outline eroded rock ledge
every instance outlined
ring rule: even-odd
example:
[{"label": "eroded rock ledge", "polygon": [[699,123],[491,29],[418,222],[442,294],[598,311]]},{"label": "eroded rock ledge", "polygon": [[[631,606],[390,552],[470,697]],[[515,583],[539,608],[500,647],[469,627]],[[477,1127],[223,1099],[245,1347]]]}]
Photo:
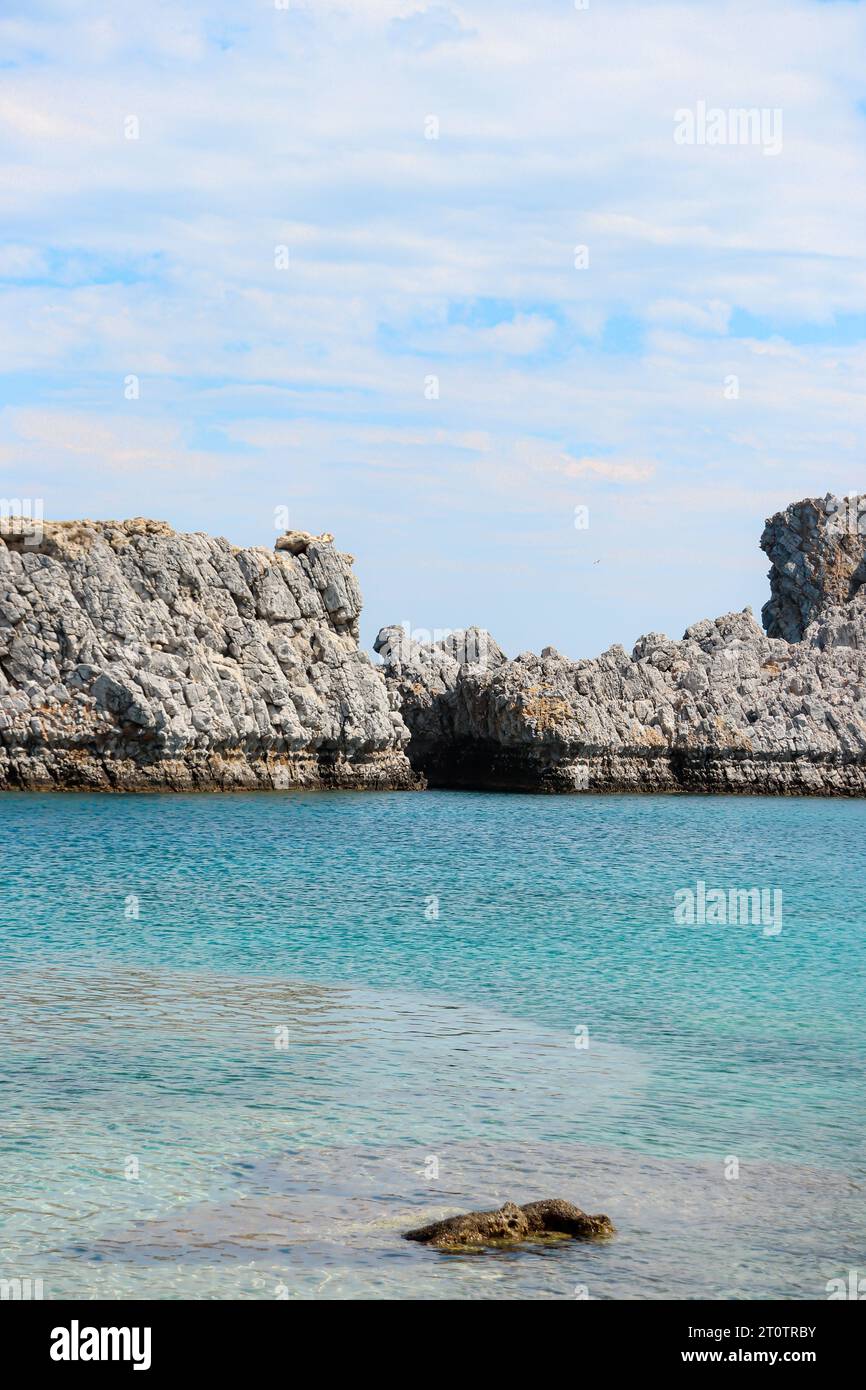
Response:
[{"label": "eroded rock ledge", "polygon": [[382,629],[375,645],[384,662],[385,677],[412,735],[408,750],[413,766],[434,786],[525,791],[722,792],[866,795],[866,500],[828,497],[802,501],[769,519],[760,542],[771,560],[771,599],[762,612],[767,631],[762,633],[749,610],[695,623],[678,642],[656,632],[641,637],[630,654],[618,644],[593,660],[571,661],[550,647],[509,660],[488,633],[473,627],[434,644],[418,645],[399,626]]},{"label": "eroded rock ledge", "polygon": [[0,527],[0,788],[195,789],[334,787],[411,788],[423,784],[404,754],[409,734],[375,666],[357,644],[361,595],[348,557],[333,548],[332,537],[289,531],[272,551],[260,546],[243,550],[204,534],[179,535],[163,523],[147,520],[29,524],[7,520]]}]

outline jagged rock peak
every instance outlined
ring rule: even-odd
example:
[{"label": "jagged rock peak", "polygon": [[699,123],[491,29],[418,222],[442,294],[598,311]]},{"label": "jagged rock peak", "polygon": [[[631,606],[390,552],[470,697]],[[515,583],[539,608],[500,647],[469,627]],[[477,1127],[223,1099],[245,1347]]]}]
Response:
[{"label": "jagged rock peak", "polygon": [[[312,544],[324,545],[333,543],[334,537],[331,533],[325,532],[318,536],[302,530],[288,530],[278,538],[275,544],[275,550],[280,551],[285,550],[294,555],[305,554]],[[345,557],[349,559],[353,557]]]},{"label": "jagged rock peak", "polygon": [[866,495],[851,495],[840,499],[828,493],[824,498],[806,498],[767,519],[760,543],[773,564],[769,572],[771,597],[763,607],[762,618],[767,634],[791,642],[801,641],[809,624],[827,609],[847,604],[854,598],[866,578]]},{"label": "jagged rock peak", "polygon": [[762,632],[749,609],[693,623],[678,642],[654,631],[638,639],[631,656],[617,643],[593,660],[570,661],[551,647],[507,660],[489,634],[483,634],[483,649],[493,657],[471,665],[459,659],[453,644],[412,642],[400,629],[384,629],[377,642],[391,693],[410,730],[409,758],[433,785],[537,791],[691,791],[866,794],[866,595],[860,498],[846,504],[830,497],[796,504],[768,521],[761,542],[773,561],[773,597],[763,612],[769,633]]},{"label": "jagged rock peak", "polygon": [[475,627],[446,631],[429,642],[423,642],[409,632],[405,625],[393,625],[381,629],[374,643],[374,649],[389,666],[410,666],[419,661],[428,666],[440,663],[462,666],[475,666],[487,669],[502,665],[507,659],[506,654],[487,630]]}]

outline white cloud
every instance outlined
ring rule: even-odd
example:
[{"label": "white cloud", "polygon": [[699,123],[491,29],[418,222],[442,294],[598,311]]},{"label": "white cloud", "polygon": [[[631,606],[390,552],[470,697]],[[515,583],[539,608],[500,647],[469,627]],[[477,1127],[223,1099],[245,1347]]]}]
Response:
[{"label": "white cloud", "polygon": [[597,478],[619,483],[633,483],[644,482],[652,478],[657,468],[653,461],[628,458],[602,458],[587,456],[575,457],[562,450],[557,450],[544,440],[518,440],[514,447],[515,457],[530,470],[534,472],[558,474],[567,478]]},{"label": "white cloud", "polygon": [[678,325],[687,329],[691,329],[699,333],[709,332],[719,334],[727,332],[731,314],[731,305],[719,300],[714,300],[707,303],[691,303],[678,300],[658,300],[648,306],[647,315],[649,320]]},{"label": "white cloud", "polygon": [[472,37],[474,31],[465,26],[459,14],[452,8],[443,4],[434,4],[418,10],[407,16],[392,19],[389,28],[389,33],[393,41],[407,48],[422,52],[428,51],[442,44],[458,42]]},{"label": "white cloud", "polygon": [[6,410],[0,418],[0,437],[3,441],[3,457],[8,465],[31,468],[35,465],[46,471],[80,470],[82,476],[111,474],[131,476],[139,482],[146,498],[148,476],[182,469],[186,475],[210,476],[219,471],[221,461],[204,451],[188,448],[178,423],[142,418],[131,404],[128,415],[99,416],[53,409]]},{"label": "white cloud", "polygon": [[[373,582],[400,592],[401,556],[379,575],[382,529],[421,566],[436,563],[437,547],[470,543],[493,564],[493,535],[518,534],[531,512],[534,534],[565,535],[576,488],[605,508],[610,494],[685,515],[698,536],[692,499],[740,492],[744,507],[856,481],[866,420],[866,350],[851,328],[834,342],[834,321],[866,315],[866,158],[861,74],[866,7],[790,0],[639,4],[632,0],[576,11],[568,2],[421,4],[416,0],[346,0],[240,7],[226,0],[152,1],[129,22],[91,1],[34,3],[0,22],[4,67],[0,193],[6,232],[0,366],[18,411],[3,417],[3,492],[20,496],[19,476],[60,489],[64,507],[149,509],[149,478],[159,475],[161,510],[233,533],[245,516],[250,540],[284,487],[315,528],[338,523],[352,550],[370,546]],[[773,160],[750,148],[677,147],[672,113],[695,103],[783,108],[785,149]],[[671,604],[690,591],[677,552],[671,560]],[[140,375],[141,402],[124,412],[123,379]],[[741,310],[773,331],[734,334]],[[706,575],[694,602],[711,608],[716,593]],[[559,591],[552,574],[539,571],[537,596]],[[589,268],[574,268],[575,245],[589,246]],[[276,245],[289,246],[289,270],[275,269]],[[719,509],[733,554],[734,511]],[[138,116],[140,139],[125,139],[124,119]],[[722,394],[730,373],[741,382],[736,401]],[[496,593],[503,622],[512,623],[513,603]],[[423,394],[430,373],[440,377],[437,400]],[[424,139],[429,115],[439,118],[439,139]]]}]

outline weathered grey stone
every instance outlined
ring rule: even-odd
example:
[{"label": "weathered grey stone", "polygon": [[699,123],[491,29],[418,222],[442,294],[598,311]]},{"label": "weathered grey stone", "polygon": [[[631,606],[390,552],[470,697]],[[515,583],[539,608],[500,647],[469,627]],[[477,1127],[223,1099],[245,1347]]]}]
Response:
[{"label": "weathered grey stone", "polygon": [[679,642],[654,632],[639,639],[630,655],[618,644],[593,660],[570,661],[551,648],[505,660],[491,637],[472,629],[475,650],[492,654],[486,662],[456,660],[454,643],[414,644],[400,628],[384,628],[376,641],[394,701],[412,732],[408,752],[413,765],[435,786],[557,791],[688,791],[866,795],[866,589],[862,589],[866,540],[859,532],[860,503],[827,498],[801,501],[768,521],[761,542],[773,560],[773,598],[763,611],[768,633],[762,633],[748,610],[692,624]]},{"label": "weathered grey stone", "polygon": [[148,520],[22,524],[0,529],[0,787],[201,788],[312,786],[416,786],[426,775],[435,785],[537,790],[678,790],[858,794],[866,792],[866,499],[804,499],[768,521],[761,541],[773,563],[765,636],[747,611],[693,624],[679,642],[655,632],[639,639],[630,655],[618,643],[594,660],[570,661],[550,647],[509,660],[488,633],[473,627],[421,646],[399,628],[382,629],[377,642],[385,670],[377,670],[358,646],[359,592],[350,557],[334,550],[331,537],[289,531],[275,547],[242,549],[203,534],[177,535],[165,524]]},{"label": "weathered grey stone", "polygon": [[289,532],[273,551],[260,547],[243,550],[205,534],[179,535],[163,523],[139,519],[123,522],[42,523],[41,531],[0,527],[0,788],[92,787],[102,789],[290,787],[415,787],[421,783],[404,756],[408,733],[374,665],[357,644],[361,596],[348,557],[334,549],[329,538]]},{"label": "weathered grey stone", "polygon": [[771,599],[764,605],[762,616],[768,635],[792,642],[800,641],[810,623],[827,607],[847,604],[856,594],[866,578],[866,496],[852,496],[840,499],[828,494],[822,499],[807,498],[770,518],[761,537],[761,546],[773,563],[770,571]]}]

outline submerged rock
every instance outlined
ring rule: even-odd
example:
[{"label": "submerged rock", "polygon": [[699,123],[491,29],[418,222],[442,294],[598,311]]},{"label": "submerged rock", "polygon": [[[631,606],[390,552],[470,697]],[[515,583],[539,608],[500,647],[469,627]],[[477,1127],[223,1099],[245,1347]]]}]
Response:
[{"label": "submerged rock", "polygon": [[275,546],[243,549],[204,534],[177,534],[164,523],[137,518],[126,522],[7,523],[0,525],[0,788],[201,789],[312,787],[415,787],[422,784],[404,756],[409,734],[375,666],[357,642],[361,597],[350,558],[333,548],[332,537],[289,531]]},{"label": "submerged rock", "polygon": [[768,520],[761,542],[774,563],[770,574],[773,597],[764,610],[765,635],[748,610],[692,624],[679,642],[654,632],[639,639],[631,654],[617,644],[595,659],[571,661],[551,647],[508,660],[488,633],[471,628],[470,659],[464,661],[465,638],[419,646],[400,628],[383,628],[375,644],[384,662],[386,680],[412,734],[408,752],[413,765],[434,786],[536,791],[683,791],[866,795],[866,556],[865,499],[807,499]]},{"label": "submerged rock", "polygon": [[606,1215],[590,1215],[564,1199],[544,1199],[521,1206],[509,1202],[494,1211],[472,1212],[445,1219],[405,1233],[405,1239],[442,1247],[485,1244],[505,1241],[516,1242],[535,1236],[547,1234],[561,1234],[584,1239],[610,1235],[616,1230]]}]

